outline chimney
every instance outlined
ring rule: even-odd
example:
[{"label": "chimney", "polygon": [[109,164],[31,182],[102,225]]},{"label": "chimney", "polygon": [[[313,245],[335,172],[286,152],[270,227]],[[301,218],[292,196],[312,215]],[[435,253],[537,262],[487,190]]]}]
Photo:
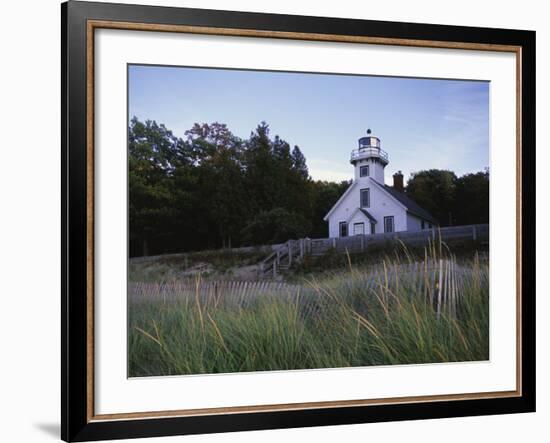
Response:
[{"label": "chimney", "polygon": [[398,191],[400,192],[404,192],[404,177],[400,169],[397,173],[393,174],[393,188]]}]

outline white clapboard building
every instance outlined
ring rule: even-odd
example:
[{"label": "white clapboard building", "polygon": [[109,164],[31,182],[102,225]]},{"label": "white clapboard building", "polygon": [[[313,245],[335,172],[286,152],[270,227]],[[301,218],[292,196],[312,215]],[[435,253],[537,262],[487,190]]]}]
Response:
[{"label": "white clapboard building", "polygon": [[393,175],[394,183],[392,187],[385,185],[384,180],[384,170],[389,161],[387,153],[381,149],[380,139],[372,135],[369,128],[367,136],[358,139],[358,148],[352,151],[350,162],[354,167],[355,173],[353,182],[323,219],[329,223],[329,237],[343,237],[351,235],[387,233],[401,231],[414,231],[431,228],[438,223],[429,213],[404,194],[403,175],[400,171]]}]

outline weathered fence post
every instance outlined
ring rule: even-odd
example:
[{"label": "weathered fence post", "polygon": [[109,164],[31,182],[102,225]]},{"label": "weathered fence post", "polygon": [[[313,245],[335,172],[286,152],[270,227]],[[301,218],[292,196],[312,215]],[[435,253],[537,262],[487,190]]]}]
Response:
[{"label": "weathered fence post", "polygon": [[334,241],[332,241],[333,245],[333,248],[336,249],[336,238],[331,239]]},{"label": "weathered fence post", "polygon": [[477,239],[477,234],[476,225],[472,225],[472,231],[473,241],[476,241]]},{"label": "weathered fence post", "polygon": [[290,239],[288,242],[288,263],[289,267],[291,266],[292,262],[292,242]]},{"label": "weathered fence post", "polygon": [[303,259],[304,253],[304,239],[300,239],[299,241],[300,251],[300,259]]},{"label": "weathered fence post", "polygon": [[437,305],[436,316],[437,320],[439,320],[441,312],[442,296],[443,274],[443,261],[440,257],[439,262],[439,272],[437,290]]}]

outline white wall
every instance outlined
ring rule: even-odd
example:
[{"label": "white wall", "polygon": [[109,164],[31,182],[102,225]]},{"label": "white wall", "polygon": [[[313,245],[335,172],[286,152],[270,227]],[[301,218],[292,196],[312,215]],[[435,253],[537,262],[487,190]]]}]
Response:
[{"label": "white wall", "polygon": [[356,180],[366,178],[364,177],[360,177],[360,166],[369,165],[369,176],[375,179],[381,183],[385,183],[385,168],[382,163],[371,158],[372,159],[368,159],[357,161],[355,164],[354,176]]},{"label": "white wall", "polygon": [[[364,177],[356,183],[352,190],[345,197],[336,208],[329,218],[329,238],[339,237],[339,222],[348,220],[352,215],[356,208],[360,207],[360,190],[366,188],[370,188],[370,207],[365,209],[379,222],[376,225],[376,233],[384,233],[384,227],[383,221],[385,216],[394,216],[394,227],[395,231],[402,231],[407,230],[407,213],[403,206],[381,189],[379,184],[375,184],[370,177]],[[350,234],[353,231],[349,230]]]},{"label": "white wall", "polygon": [[[407,213],[407,230],[410,231],[417,231],[422,229],[422,225],[421,224],[422,220],[419,218],[409,213]],[[428,228],[428,222],[425,223],[425,228]]]},{"label": "white wall", "polygon": [[364,225],[364,233],[366,234],[370,234],[370,221],[361,211],[357,211],[354,216],[352,216],[349,222],[348,231],[348,235],[354,235],[354,224],[357,223],[363,223]]},{"label": "white wall", "polygon": [[[0,412],[2,419],[1,439],[7,443],[58,441],[60,370],[60,301],[60,235],[59,76],[59,2],[55,0],[29,0],[24,2],[4,2],[1,11],[2,68],[0,72],[0,120],[2,124],[2,160],[0,164],[0,200],[2,207],[0,222],[0,334],[2,346],[2,364],[0,368]],[[550,419],[550,322],[545,318],[550,310],[550,280],[544,276],[550,262],[547,252],[550,247],[550,230],[545,229],[545,220],[550,219],[550,186],[544,170],[550,159],[550,128],[547,123],[550,116],[550,31],[546,3],[538,0],[481,2],[469,0],[453,3],[431,0],[379,2],[359,2],[348,0],[333,2],[280,0],[259,2],[252,0],[147,0],[151,4],[371,19],[527,29],[537,29],[537,164],[538,172],[537,213],[538,273],[537,292],[538,412],[534,414],[509,415],[385,423],[138,440],[142,442],[232,443],[325,442],[390,442],[454,443],[496,441],[503,443],[524,441],[543,442],[548,441],[548,423]],[[135,3],[141,0],[116,0],[125,3]]]}]

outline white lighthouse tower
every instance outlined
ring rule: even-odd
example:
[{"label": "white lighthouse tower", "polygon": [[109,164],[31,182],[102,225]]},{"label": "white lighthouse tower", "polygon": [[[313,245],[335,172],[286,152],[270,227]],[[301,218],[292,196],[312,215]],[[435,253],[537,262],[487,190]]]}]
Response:
[{"label": "white lighthouse tower", "polygon": [[370,128],[365,136],[358,139],[358,147],[351,152],[350,162],[354,167],[354,180],[324,218],[329,224],[329,237],[346,237],[350,235],[368,235],[428,229],[437,224],[437,220],[406,195],[403,191],[403,175],[400,171],[393,175],[394,181],[393,186],[385,185],[384,172],[385,168],[389,161],[388,154],[381,149],[380,139],[372,135]]},{"label": "white lighthouse tower", "polygon": [[381,149],[380,139],[372,135],[370,129],[367,129],[367,136],[359,138],[357,149],[352,150],[350,161],[355,167],[355,181],[364,181],[367,177],[371,177],[379,183],[384,184],[384,170],[389,161],[388,154]]}]

